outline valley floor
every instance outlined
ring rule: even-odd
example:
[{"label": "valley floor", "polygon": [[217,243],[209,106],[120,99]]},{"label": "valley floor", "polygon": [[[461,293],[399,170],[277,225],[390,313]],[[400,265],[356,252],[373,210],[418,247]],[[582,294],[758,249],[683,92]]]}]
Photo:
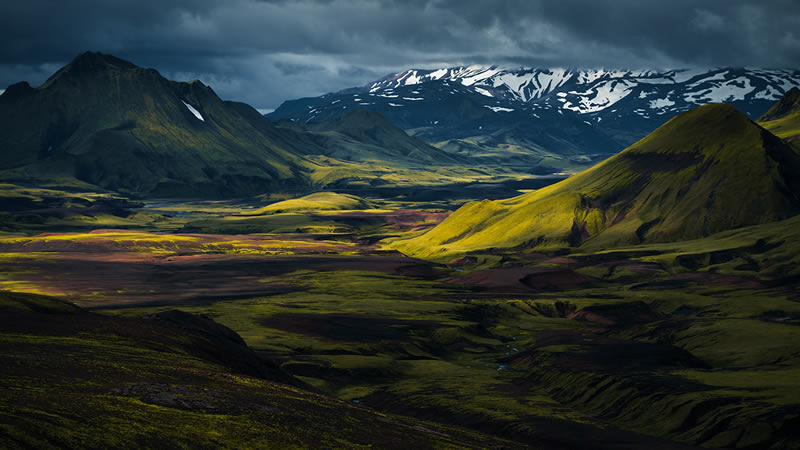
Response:
[{"label": "valley floor", "polygon": [[[415,203],[379,200],[373,209],[250,214],[251,206],[220,202],[162,204],[127,208],[127,216],[108,214],[108,229],[98,229],[101,212],[85,213],[79,227],[72,216],[69,227],[46,225],[53,218],[40,210],[15,213],[15,221],[0,238],[0,290],[45,295],[70,301],[93,314],[84,317],[113,320],[96,346],[118,361],[88,374],[79,362],[92,359],[88,344],[65,338],[52,346],[34,328],[6,313],[0,339],[3,386],[0,391],[0,435],[24,445],[91,442],[71,434],[69,427],[100,427],[98,417],[120,415],[160,430],[147,415],[178,423],[234,420],[242,437],[265,421],[273,424],[259,435],[276,445],[324,446],[391,445],[398,428],[376,441],[383,428],[349,430],[330,415],[331,408],[350,408],[362,423],[402,423],[398,429],[425,429],[419,445],[435,447],[650,448],[733,447],[744,448],[800,448],[796,431],[800,426],[800,276],[796,268],[797,220],[723,234],[691,243],[652,245],[595,253],[567,251],[484,252],[442,265],[414,259],[384,247],[391,239],[422,232],[444,219],[453,206],[436,200]],[[209,402],[200,381],[177,378],[162,358],[110,348],[114,332],[129,340],[126,322],[176,309],[210,318],[238,333],[249,348],[306,387],[337,399],[252,378],[215,387],[227,408],[186,407],[152,399],[163,394]],[[65,406],[80,396],[74,385],[102,384],[101,393],[92,398],[96,418],[84,417]],[[342,430],[341,438],[327,427],[319,441],[287,438],[295,428],[325,422]],[[38,346],[48,352],[65,351],[78,362],[33,359],[22,346]],[[316,395],[320,400],[300,418],[288,403]],[[63,327],[67,316],[46,317],[43,327]],[[261,404],[273,409],[257,410],[245,387],[252,384]],[[41,220],[24,232],[24,214]],[[78,328],[46,334],[85,336]],[[57,378],[34,368],[53,369],[54,363],[61,371]],[[247,414],[234,410],[238,401],[250,405]],[[42,401],[35,392],[45,388],[52,401]],[[223,437],[203,441],[205,446],[225,442]],[[179,365],[204,370],[181,358]]]}]

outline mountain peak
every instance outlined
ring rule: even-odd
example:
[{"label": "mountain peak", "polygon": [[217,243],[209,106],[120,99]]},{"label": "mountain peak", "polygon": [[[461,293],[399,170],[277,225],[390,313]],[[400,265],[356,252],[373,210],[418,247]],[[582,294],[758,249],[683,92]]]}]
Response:
[{"label": "mountain peak", "polygon": [[35,90],[26,81],[22,81],[17,83],[10,85],[5,89],[2,95],[3,98],[8,99],[23,96]]},{"label": "mountain peak", "polygon": [[47,87],[57,80],[63,77],[82,77],[86,75],[103,72],[111,70],[128,70],[139,68],[132,63],[109,54],[97,52],[88,51],[80,54],[50,77],[41,87]]},{"label": "mountain peak", "polygon": [[72,71],[81,72],[87,72],[110,67],[131,69],[138,67],[130,62],[116,57],[112,55],[99,52],[86,51],[77,56],[65,67]]},{"label": "mountain peak", "polygon": [[743,113],[731,105],[725,104],[709,104],[700,106],[692,110],[677,116],[669,121],[649,135],[632,146],[620,155],[630,153],[647,153],[654,152],[663,154],[686,153],[687,149],[702,150],[707,152],[716,151],[713,143],[730,141],[752,132],[758,127]]},{"label": "mountain peak", "polygon": [[793,87],[785,93],[779,101],[762,116],[758,120],[761,122],[771,121],[785,117],[793,112],[800,111],[800,89],[797,87]]},{"label": "mountain peak", "polygon": [[21,84],[10,87],[9,94],[0,98],[0,147],[9,151],[0,152],[0,169],[33,168],[44,167],[60,176],[73,178],[108,189],[144,195],[167,196],[236,196],[267,192],[276,189],[297,189],[307,182],[294,142],[283,141],[256,111],[231,103],[222,102],[210,88],[199,82],[185,83],[167,80],[154,69],[145,69],[113,56],[95,52],[87,52],[78,56],[37,89]]}]

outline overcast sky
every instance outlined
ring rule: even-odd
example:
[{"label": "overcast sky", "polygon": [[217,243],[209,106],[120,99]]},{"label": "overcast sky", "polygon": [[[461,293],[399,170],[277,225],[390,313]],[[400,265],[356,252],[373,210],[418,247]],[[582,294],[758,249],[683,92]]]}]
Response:
[{"label": "overcast sky", "polygon": [[0,88],[24,79],[36,86],[77,54],[90,49],[110,53],[146,67],[153,67],[169,78],[180,80],[201,79],[225,99],[244,101],[260,109],[276,108],[283,100],[316,95],[358,85],[407,68],[428,68],[474,64],[544,67],[664,68],[738,66],[793,68],[800,66],[800,0],[419,0],[136,0],[86,0],[55,2],[51,0],[0,1]]}]

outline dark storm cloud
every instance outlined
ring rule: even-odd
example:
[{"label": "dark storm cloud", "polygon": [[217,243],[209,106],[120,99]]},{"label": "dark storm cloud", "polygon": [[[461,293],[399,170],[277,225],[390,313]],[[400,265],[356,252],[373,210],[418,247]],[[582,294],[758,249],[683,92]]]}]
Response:
[{"label": "dark storm cloud", "polygon": [[587,0],[402,0],[308,0],[304,1],[258,0],[207,1],[203,0],[78,1],[58,2],[35,0],[23,2],[2,2],[0,13],[0,86],[25,79],[36,85],[78,53],[90,49],[116,54],[140,65],[158,68],[164,75],[177,79],[198,78],[211,85],[223,98],[242,100],[262,108],[272,108],[285,99],[314,95],[364,83],[375,78],[410,67],[428,68],[445,65],[474,64],[627,68],[700,66],[737,66],[794,67],[800,59],[800,2],[793,0],[754,1],[746,0],[671,0],[666,2],[622,0],[609,1]]}]

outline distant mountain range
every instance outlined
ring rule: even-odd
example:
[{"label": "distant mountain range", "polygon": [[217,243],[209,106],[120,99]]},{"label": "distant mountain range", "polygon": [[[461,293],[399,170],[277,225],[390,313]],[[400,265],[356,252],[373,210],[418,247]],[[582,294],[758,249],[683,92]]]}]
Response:
[{"label": "distant mountain range", "polygon": [[709,70],[628,71],[507,68],[472,66],[432,70],[410,70],[391,75],[363,86],[317,97],[287,101],[266,117],[274,120],[289,119],[304,123],[329,120],[355,109],[368,109],[380,112],[395,124],[427,142],[454,154],[467,155],[507,165],[537,165],[555,168],[569,167],[571,162],[589,164],[620,151],[678,114],[706,103],[728,103],[755,119],[762,114],[789,89],[800,84],[800,71],[729,68]]},{"label": "distant mountain range", "polygon": [[[221,100],[211,88],[198,81],[174,83],[152,69],[146,69],[110,55],[88,52],[81,54],[35,89],[23,81],[7,88],[0,97],[0,179],[17,183],[86,184],[139,197],[235,197],[277,192],[302,192],[327,186],[374,185],[396,182],[441,182],[444,167],[451,167],[451,179],[461,179],[464,171],[494,166],[532,173],[547,173],[582,168],[615,154],[630,141],[639,138],[676,113],[706,101],[727,100],[752,115],[764,113],[800,76],[797,72],[726,69],[699,74],[687,72],[513,71],[475,67],[432,71],[406,71],[359,88],[315,98],[287,102],[266,119],[247,104]],[[789,95],[789,104],[769,113],[781,138],[799,133],[782,111],[796,101]]]},{"label": "distant mountain range", "polygon": [[444,152],[408,135],[402,130],[396,127],[379,113],[367,110],[352,110],[329,121],[301,124],[287,120],[274,123],[277,128],[293,134],[294,138],[302,145],[306,154],[322,155],[343,161],[389,163],[405,167],[432,164],[438,165],[442,164],[453,165],[469,163],[466,159]]},{"label": "distant mountain range", "polygon": [[[417,165],[458,164],[460,159],[410,136],[376,113],[363,112],[347,114],[330,123],[305,127],[287,122],[278,128],[247,104],[221,100],[211,88],[198,81],[176,82],[168,80],[153,69],[146,69],[110,55],[86,51],[53,75],[41,86],[34,89],[26,81],[9,86],[0,97],[0,181],[73,185],[77,182],[137,196],[156,197],[233,197],[278,192],[302,192],[353,176],[350,169],[331,172],[329,165],[332,160],[357,161],[377,161],[389,167]],[[329,158],[319,162],[319,154]]]},{"label": "distant mountain range", "polygon": [[652,242],[672,242],[702,238],[722,231],[787,219],[800,213],[800,153],[783,140],[762,127],[798,130],[800,126],[797,90],[792,90],[757,124],[730,105],[719,104],[705,105],[679,115],[626,150],[591,168],[553,185],[507,200],[475,202],[465,205],[423,236],[395,243],[396,248],[411,255],[434,258],[446,258],[472,251],[496,248],[552,248],[575,247],[601,249]]}]

